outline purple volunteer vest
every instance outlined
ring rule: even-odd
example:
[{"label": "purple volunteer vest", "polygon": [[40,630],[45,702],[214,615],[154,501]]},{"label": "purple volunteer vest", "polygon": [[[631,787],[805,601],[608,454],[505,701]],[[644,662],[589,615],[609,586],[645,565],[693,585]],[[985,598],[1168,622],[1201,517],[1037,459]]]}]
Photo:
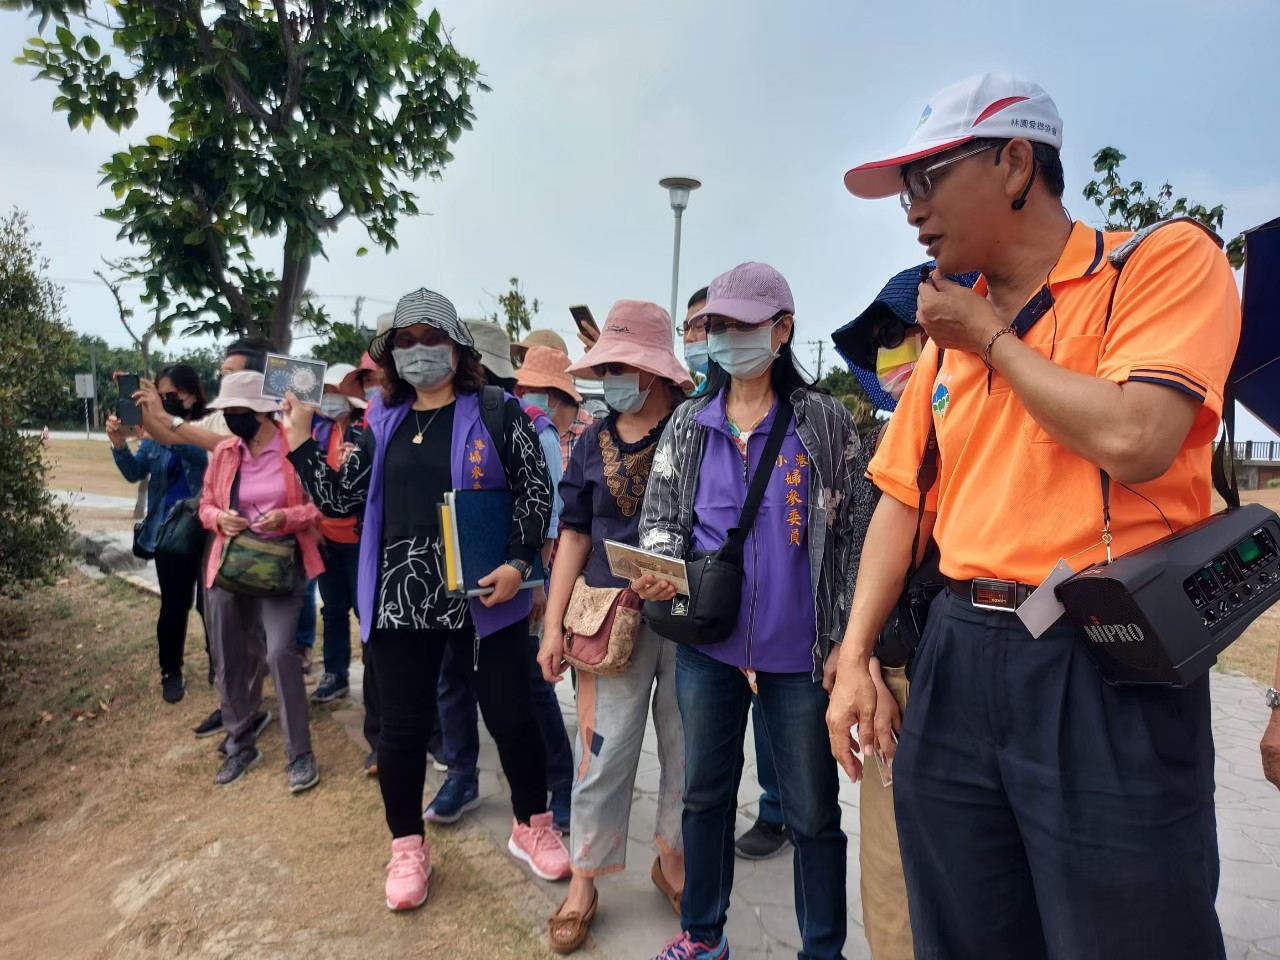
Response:
[{"label": "purple volunteer vest", "polygon": [[[389,408],[384,406],[380,396],[375,396],[368,409],[367,421],[374,438],[374,457],[359,549],[358,598],[361,610],[375,611],[383,522],[383,474],[387,447],[391,438],[407,416],[411,405],[407,403]],[[452,481],[455,489],[502,489],[506,487],[506,478],[499,451],[480,418],[479,396],[475,394],[459,394],[456,399],[450,454]],[[478,636],[485,637],[529,615],[532,605],[531,590],[522,590],[511,601],[489,609],[475,599],[470,600],[470,612]],[[360,619],[361,639],[367,642],[376,614]]]},{"label": "purple volunteer vest", "polygon": [[[744,580],[739,617],[732,634],[720,643],[699,647],[700,652],[729,665],[766,672],[811,674],[813,667],[813,649],[816,639],[815,613],[807,538],[807,519],[810,467],[807,453],[792,423],[787,429],[778,459],[767,468],[772,473],[758,514],[744,549]],[[707,430],[694,501],[693,550],[718,550],[738,520],[747,489],[742,458],[725,418],[723,392],[693,418]],[[748,438],[748,461],[754,474],[777,410],[776,405]]]}]

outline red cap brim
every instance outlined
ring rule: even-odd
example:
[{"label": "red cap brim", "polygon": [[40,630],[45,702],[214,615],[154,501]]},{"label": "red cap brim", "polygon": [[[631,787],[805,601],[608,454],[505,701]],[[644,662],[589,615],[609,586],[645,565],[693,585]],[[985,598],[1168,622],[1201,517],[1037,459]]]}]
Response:
[{"label": "red cap brim", "polygon": [[901,167],[914,161],[942,153],[972,140],[972,135],[956,139],[936,142],[925,148],[908,153],[901,153],[857,166],[849,170],[844,177],[845,188],[855,196],[865,199],[880,199],[898,195],[902,189]]}]

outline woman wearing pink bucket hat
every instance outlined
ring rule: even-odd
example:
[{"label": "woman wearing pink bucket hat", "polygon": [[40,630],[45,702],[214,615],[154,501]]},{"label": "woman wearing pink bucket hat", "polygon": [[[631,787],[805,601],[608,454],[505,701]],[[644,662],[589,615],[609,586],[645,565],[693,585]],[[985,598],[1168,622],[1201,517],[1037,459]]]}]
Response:
[{"label": "woman wearing pink bucket hat", "polygon": [[[546,622],[538,658],[547,681],[559,681],[565,673],[565,615],[574,596],[575,606],[606,591],[619,591],[613,603],[637,602],[626,581],[612,576],[604,548],[605,539],[637,545],[640,513],[659,438],[692,381],[675,354],[673,324],[666,310],[654,303],[624,300],[613,305],[597,342],[567,373],[590,371],[603,380],[610,416],[587,427],[574,448],[560,486],[562,531],[549,589]],[[651,698],[657,735],[661,785],[655,835],[658,852],[650,878],[678,914],[684,878],[682,829],[684,741],[675,695],[675,647],[642,625],[637,633],[629,666],[619,676],[578,672],[577,703],[579,736],[575,748],[578,776],[572,792],[570,843],[572,878],[567,898],[548,922],[549,947],[558,954],[572,953],[585,942],[599,902],[595,878],[624,868],[633,789]],[[525,367],[536,362],[536,348],[529,351]]]}]

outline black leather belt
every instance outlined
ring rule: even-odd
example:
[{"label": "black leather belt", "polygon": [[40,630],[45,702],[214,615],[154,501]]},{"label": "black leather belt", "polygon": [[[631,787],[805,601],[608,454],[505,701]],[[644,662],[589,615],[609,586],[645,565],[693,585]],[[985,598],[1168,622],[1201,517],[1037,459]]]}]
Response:
[{"label": "black leather belt", "polygon": [[975,608],[1010,613],[1015,612],[1038,587],[1024,584],[1015,581],[985,578],[975,578],[971,580],[957,580],[944,577],[947,588],[955,595],[969,601]]}]

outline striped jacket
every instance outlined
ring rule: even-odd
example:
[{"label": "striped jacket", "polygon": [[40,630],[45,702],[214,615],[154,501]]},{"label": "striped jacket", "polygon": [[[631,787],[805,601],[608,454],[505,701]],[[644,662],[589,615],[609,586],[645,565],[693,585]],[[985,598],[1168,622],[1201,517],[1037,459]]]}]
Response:
[{"label": "striped jacket", "polygon": [[[792,395],[797,434],[810,457],[808,509],[808,548],[816,618],[813,678],[820,681],[826,656],[843,635],[850,607],[850,585],[844,572],[862,544],[853,542],[853,490],[861,478],[854,470],[860,442],[851,416],[838,400],[816,391],[798,390]],[[693,419],[712,399],[704,396],[690,399],[676,410],[662,435],[655,456],[640,519],[640,547],[669,557],[687,557],[694,525],[693,511],[706,430]]]}]

